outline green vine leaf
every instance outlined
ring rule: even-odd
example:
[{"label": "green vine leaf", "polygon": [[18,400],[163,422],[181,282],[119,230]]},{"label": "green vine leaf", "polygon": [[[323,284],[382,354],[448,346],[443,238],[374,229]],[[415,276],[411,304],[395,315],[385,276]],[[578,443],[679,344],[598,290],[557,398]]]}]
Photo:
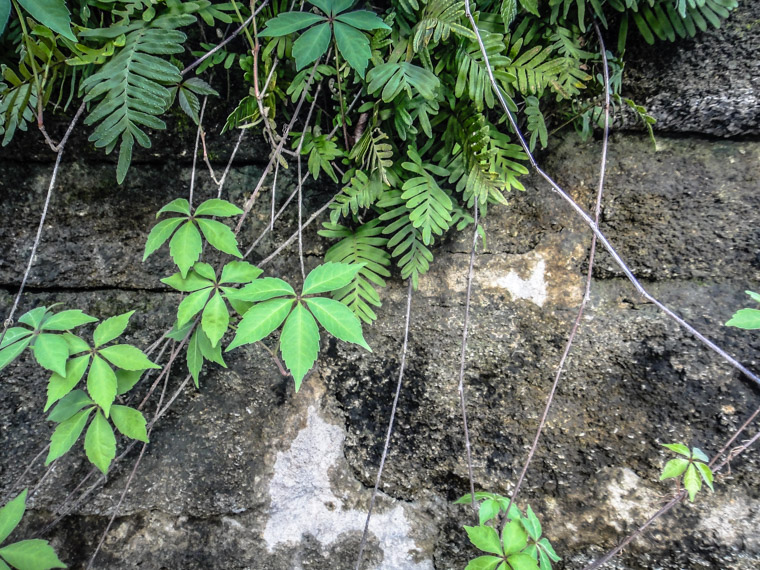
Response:
[{"label": "green vine leaf", "polygon": [[293,306],[295,298],[278,298],[256,304],[247,311],[238,326],[236,335],[226,349],[228,351],[245,344],[251,344],[261,340],[278,328],[289,314]]},{"label": "green vine leaf", "polygon": [[53,461],[68,452],[77,440],[83,431],[89,417],[95,408],[92,407],[75,414],[58,425],[51,436],[51,445],[44,465],[48,465]]},{"label": "green vine leaf", "polygon": [[188,272],[199,259],[202,249],[201,231],[210,245],[225,253],[242,258],[242,254],[238,250],[236,237],[230,228],[221,222],[201,216],[229,217],[242,214],[242,210],[229,202],[219,199],[210,199],[200,204],[196,209],[195,214],[191,215],[189,202],[184,199],[177,199],[163,207],[157,215],[167,212],[178,213],[187,216],[182,218],[171,218],[158,223],[151,231],[147,239],[143,260],[144,261],[170,238],[170,254],[178,267],[182,278],[186,278]]},{"label": "green vine leaf", "polygon": [[25,510],[25,503],[28,490],[26,489],[16,497],[0,509],[0,543],[2,543],[11,533],[19,523],[23,517]]},{"label": "green vine leaf", "polygon": [[59,423],[69,419],[75,414],[80,411],[85,407],[95,405],[95,402],[88,397],[84,391],[80,390],[73,390],[65,396],[59,401],[51,412],[48,417],[48,421],[53,421]]},{"label": "green vine leaf", "polygon": [[71,29],[70,22],[70,14],[67,8],[64,0],[18,0],[19,4],[34,18],[46,27],[72,41],[78,41]]},{"label": "green vine leaf", "polygon": [[93,341],[96,348],[117,338],[122,335],[128,325],[129,320],[135,311],[134,310],[107,319],[97,326],[93,333]]},{"label": "green vine leaf", "polygon": [[0,37],[4,33],[10,16],[11,10],[11,4],[10,0],[0,0]]},{"label": "green vine leaf", "polygon": [[333,263],[327,262],[317,267],[308,274],[303,285],[302,295],[308,295],[322,293],[336,290],[348,285],[362,266],[358,264],[351,265],[340,263]]},{"label": "green vine leaf", "polygon": [[299,390],[303,378],[315,363],[319,349],[319,332],[317,324],[313,317],[303,305],[297,303],[285,322],[280,339],[281,352],[286,365],[294,378],[296,391]]},{"label": "green vine leaf", "polygon": [[38,570],[56,568],[66,568],[66,565],[61,562],[54,550],[47,541],[40,539],[25,540],[0,548],[0,557],[9,564],[21,570]]},{"label": "green vine leaf", "polygon": [[145,442],[149,442],[146,426],[146,421],[142,413],[138,410],[126,406],[118,405],[114,405],[111,409],[111,415],[113,423],[120,432],[129,438]]},{"label": "green vine leaf", "polygon": [[371,352],[371,348],[364,339],[360,321],[346,305],[334,300],[326,298],[309,298],[304,300],[309,309],[323,327],[334,336],[341,340],[359,345]]},{"label": "green vine leaf", "polygon": [[499,555],[503,555],[504,553],[499,536],[495,529],[489,526],[478,526],[476,527],[464,526],[471,543],[479,549],[483,551]]},{"label": "green vine leaf", "polygon": [[116,440],[113,430],[108,422],[99,410],[93,419],[86,433],[84,445],[86,454],[88,458],[103,474],[107,474],[109,467],[115,456],[116,452]]},{"label": "green vine leaf", "polygon": [[480,556],[470,561],[464,570],[496,570],[499,565],[504,566],[504,560],[502,557],[492,556]]}]

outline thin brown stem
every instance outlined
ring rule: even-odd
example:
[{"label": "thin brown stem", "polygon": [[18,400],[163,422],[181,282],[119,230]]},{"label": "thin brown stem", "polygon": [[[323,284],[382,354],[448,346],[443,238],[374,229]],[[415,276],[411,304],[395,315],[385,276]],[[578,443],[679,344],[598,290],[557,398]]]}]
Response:
[{"label": "thin brown stem", "polygon": [[357,557],[357,561],[355,566],[355,570],[360,569],[367,540],[369,531],[369,526],[372,514],[379,488],[384,467],[387,457],[394,425],[398,402],[404,375],[408,345],[408,341],[410,326],[411,306],[413,290],[412,282],[409,278],[408,283],[406,314],[404,332],[404,338],[401,353],[401,360],[396,388],[394,395],[384,446],[370,502]]}]

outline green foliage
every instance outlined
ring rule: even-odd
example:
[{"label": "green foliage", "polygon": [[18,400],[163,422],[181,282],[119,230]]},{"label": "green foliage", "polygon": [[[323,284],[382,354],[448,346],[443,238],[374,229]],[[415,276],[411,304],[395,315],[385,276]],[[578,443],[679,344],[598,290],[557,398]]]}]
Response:
[{"label": "green foliage", "polygon": [[709,459],[698,447],[690,450],[684,444],[662,444],[666,448],[680,456],[667,462],[660,476],[660,480],[672,478],[681,479],[692,503],[696,495],[702,488],[703,481],[713,492],[713,472],[708,465]]},{"label": "green foliage", "polygon": [[308,28],[293,44],[292,51],[297,69],[301,69],[325,55],[330,45],[330,40],[334,39],[337,49],[354,70],[363,78],[371,55],[369,38],[362,32],[380,29],[391,29],[375,14],[366,10],[346,11],[352,4],[335,0],[310,0],[311,3],[322,11],[324,15],[319,15],[309,12],[283,12],[267,22],[267,26],[259,35],[263,37],[281,37]]},{"label": "green foliage", "polygon": [[[755,330],[760,329],[760,309],[745,308],[736,312],[730,320],[725,323],[725,325],[750,330]],[[744,291],[755,302],[760,303],[760,294],[750,291]]]},{"label": "green foliage", "polygon": [[319,349],[319,332],[318,323],[338,339],[358,345],[372,351],[364,339],[359,319],[343,304],[328,298],[313,296],[318,294],[338,290],[347,286],[363,266],[329,262],[315,268],[306,277],[299,296],[287,282],[274,278],[258,279],[246,285],[234,294],[237,300],[255,303],[244,315],[237,328],[236,334],[226,351],[262,340],[283,325],[280,338],[280,349],[286,366],[294,378],[296,391],[300,388],[303,378],[315,363]]},{"label": "green foliage", "polygon": [[[0,568],[8,568],[8,565],[19,570],[46,570],[54,568],[66,568],[47,541],[39,539],[31,539],[0,546]],[[27,488],[23,492],[0,509],[0,544],[2,544],[21,521],[26,508]]]},{"label": "green foliage", "polygon": [[162,208],[156,216],[166,212],[183,213],[186,217],[175,217],[164,220],[154,226],[147,238],[143,261],[159,248],[172,236],[170,243],[170,254],[180,270],[180,276],[185,279],[189,270],[200,257],[202,246],[201,232],[210,245],[222,252],[241,258],[242,256],[238,249],[236,236],[227,226],[211,217],[229,217],[242,214],[243,210],[226,201],[219,199],[209,199],[198,206],[193,214],[187,199],[181,198],[173,201]]},{"label": "green foliage", "polygon": [[[476,548],[488,554],[472,559],[465,570],[495,569],[504,570],[551,570],[552,563],[560,560],[550,542],[543,534],[541,523],[529,505],[524,515],[514,504],[509,507],[509,499],[495,493],[477,492],[474,500],[478,502],[479,526],[464,526],[470,541]],[[499,524],[501,517],[506,515],[508,507],[510,512],[500,535],[490,523]],[[456,501],[457,504],[471,504],[472,496],[468,494]]]}]

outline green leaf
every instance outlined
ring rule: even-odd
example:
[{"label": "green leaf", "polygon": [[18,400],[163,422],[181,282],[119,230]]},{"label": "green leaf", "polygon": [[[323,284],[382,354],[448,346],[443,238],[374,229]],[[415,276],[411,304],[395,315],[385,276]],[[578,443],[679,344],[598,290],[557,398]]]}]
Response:
[{"label": "green leaf", "polygon": [[371,349],[363,337],[361,323],[354,313],[344,304],[329,298],[309,298],[304,301],[322,326],[335,337],[346,342],[350,342],[363,347],[372,353]]},{"label": "green leaf", "polygon": [[526,517],[522,519],[522,523],[529,536],[535,541],[538,541],[542,534],[542,528],[539,520],[530,506],[527,507]]},{"label": "green leaf", "polygon": [[491,499],[487,499],[481,503],[478,513],[479,515],[479,525],[483,526],[498,515],[500,511],[500,506],[497,500]]},{"label": "green leaf", "polygon": [[714,491],[713,484],[713,472],[707,464],[700,462],[693,463],[701,475],[704,481],[712,491]]},{"label": "green leaf", "polygon": [[161,279],[161,281],[179,291],[186,292],[190,292],[197,291],[204,288],[213,286],[215,282],[199,275],[194,270],[188,273],[186,278],[183,278],[180,273],[175,273],[169,277]]},{"label": "green leaf", "polygon": [[205,288],[190,294],[182,300],[178,307],[177,314],[177,324],[180,328],[190,321],[195,315],[203,309],[207,302],[212,290],[211,288]]},{"label": "green leaf", "polygon": [[757,293],[752,291],[746,290],[745,293],[751,297],[755,302],[760,303],[760,294]]},{"label": "green leaf", "polygon": [[278,15],[274,18],[267,21],[265,29],[259,32],[259,37],[277,37],[286,35],[300,30],[318,22],[324,22],[326,17],[307,12],[286,12]]},{"label": "green leaf", "polygon": [[86,394],[83,390],[78,389],[69,393],[61,399],[48,416],[48,421],[52,421],[58,423],[62,422],[70,418],[85,407],[96,404]]},{"label": "green leaf", "polygon": [[683,480],[683,484],[689,495],[690,501],[693,502],[696,495],[702,487],[702,480],[695,467],[692,463],[687,469]]},{"label": "green leaf", "polygon": [[100,469],[103,474],[107,474],[108,469],[116,453],[116,440],[112,427],[99,410],[90,425],[85,436],[84,446],[86,454],[91,463]]},{"label": "green leaf", "polygon": [[667,462],[660,476],[660,480],[664,480],[669,478],[678,477],[685,471],[689,464],[689,460],[677,458]]},{"label": "green leaf", "polygon": [[356,274],[363,266],[363,264],[349,264],[329,262],[318,266],[307,275],[303,285],[302,295],[316,294],[336,290],[349,284]]},{"label": "green leaf", "polygon": [[129,320],[135,311],[132,311],[111,317],[105,320],[97,326],[93,333],[93,340],[95,348],[113,340],[121,335],[127,327]]},{"label": "green leaf", "polygon": [[202,250],[202,241],[198,228],[190,221],[188,221],[178,229],[170,241],[170,254],[180,271],[181,277],[186,277],[189,270],[199,258]]},{"label": "green leaf", "polygon": [[242,255],[238,249],[236,237],[230,228],[224,224],[214,220],[199,218],[197,221],[206,239],[214,248],[227,254],[242,258]]},{"label": "green leaf", "polygon": [[31,327],[37,329],[41,324],[47,313],[47,307],[38,307],[34,309],[29,311],[23,315],[18,319],[20,323],[26,324]]},{"label": "green leaf", "polygon": [[748,308],[741,309],[735,313],[731,319],[725,323],[725,325],[750,330],[760,329],[760,310]]},{"label": "green leaf", "polygon": [[61,562],[53,549],[47,541],[39,539],[31,539],[18,542],[2,548],[0,548],[0,556],[13,566],[19,570],[45,570],[53,568],[66,568],[66,565]]},{"label": "green leaf", "polygon": [[319,332],[317,324],[313,317],[302,304],[298,303],[285,322],[280,339],[281,350],[284,361],[294,378],[296,391],[298,391],[304,376],[312,367],[317,358],[319,347]]},{"label": "green leaf", "polygon": [[115,373],[105,360],[96,355],[93,358],[87,378],[87,390],[93,400],[103,409],[104,413],[108,416],[110,408],[117,394],[117,381]]},{"label": "green leaf", "polygon": [[256,280],[233,293],[229,293],[228,297],[239,300],[256,302],[282,296],[296,296],[295,292],[291,286],[286,282],[280,279],[267,277]]},{"label": "green leaf", "polygon": [[161,367],[151,362],[143,352],[134,346],[127,344],[119,344],[106,347],[100,350],[99,354],[105,358],[115,366],[125,370],[135,371],[149,369],[160,369]]},{"label": "green leaf", "polygon": [[208,338],[211,342],[212,346],[216,346],[224,335],[227,330],[229,323],[229,312],[223,299],[219,292],[215,292],[207,304],[202,314],[201,325]]},{"label": "green leaf", "polygon": [[[10,566],[9,566],[5,563],[1,557],[0,558],[0,570],[11,570]],[[0,0],[1,3],[4,0]]]},{"label": "green leaf", "polygon": [[11,10],[11,5],[10,0],[0,0],[0,37],[4,33],[10,16]]},{"label": "green leaf", "polygon": [[148,442],[148,438],[146,426],[146,421],[142,413],[135,409],[126,406],[118,405],[111,406],[111,418],[116,428],[124,435],[132,439]]},{"label": "green leaf", "polygon": [[297,71],[302,69],[322,56],[327,51],[331,37],[331,31],[329,23],[323,23],[308,30],[304,33],[293,43],[292,54],[295,59]]},{"label": "green leaf", "polygon": [[344,58],[355,71],[363,78],[371,55],[370,45],[369,40],[365,34],[349,25],[336,21],[333,24],[333,29],[338,48]]},{"label": "green leaf", "polygon": [[37,336],[32,347],[35,358],[39,365],[62,376],[66,376],[66,364],[69,354],[69,350],[68,345],[63,337],[57,334],[48,334],[42,333]]},{"label": "green leaf", "polygon": [[193,267],[193,271],[203,278],[207,279],[212,282],[216,282],[216,273],[214,269],[210,264],[203,262],[196,262]]},{"label": "green leaf", "polygon": [[493,528],[489,526],[483,525],[472,527],[464,525],[464,527],[472,544],[482,551],[502,555],[504,554],[500,540],[497,531]]},{"label": "green leaf", "polygon": [[250,344],[261,340],[279,327],[288,315],[294,303],[294,299],[284,299],[280,298],[257,304],[247,311],[240,322],[235,336],[225,351],[229,351],[244,344]]},{"label": "green leaf", "polygon": [[527,540],[528,536],[520,520],[512,520],[504,526],[502,533],[502,537],[504,549],[504,554],[509,555],[521,551],[527,544]]},{"label": "green leaf", "polygon": [[193,378],[196,388],[199,388],[199,374],[203,364],[203,357],[199,342],[200,328],[199,326],[194,332],[188,343],[186,355],[186,359],[188,370]]},{"label": "green leaf", "polygon": [[99,320],[84,313],[79,309],[62,311],[53,315],[43,323],[42,328],[44,330],[66,331],[85,324],[95,322]]},{"label": "green leaf", "polygon": [[118,370],[114,371],[117,379],[117,394],[122,395],[131,390],[140,379],[143,373],[143,370]]},{"label": "green leaf", "polygon": [[[21,337],[17,338],[15,342],[11,344],[9,343],[0,350],[0,371],[4,368],[20,355],[23,351],[30,343],[32,339],[32,336],[28,336],[22,339]],[[28,335],[31,335],[30,331]],[[6,334],[7,339],[8,334]]]},{"label": "green leaf", "polygon": [[32,17],[48,28],[57,33],[72,41],[77,41],[76,37],[73,33],[70,26],[70,15],[64,0],[18,0],[22,7],[30,13]]},{"label": "green leaf", "polygon": [[464,570],[494,570],[504,560],[500,557],[492,556],[480,556],[470,561]]},{"label": "green leaf", "polygon": [[539,566],[534,558],[524,553],[517,553],[509,556],[507,560],[512,570],[539,570]]},{"label": "green leaf", "polygon": [[89,344],[80,337],[71,333],[66,332],[62,335],[68,346],[70,355],[78,354],[84,352],[89,352],[90,348]]},{"label": "green leaf", "polygon": [[28,490],[24,489],[17,497],[10,501],[0,509],[0,543],[6,539],[19,523],[22,518],[25,511],[25,503]]},{"label": "green leaf", "polygon": [[323,13],[332,15],[334,8],[333,4],[333,0],[308,0],[310,3],[320,9]]},{"label": "green leaf", "polygon": [[157,212],[156,217],[160,216],[161,213],[171,212],[183,214],[190,216],[190,206],[188,200],[184,198],[178,198],[163,207]]},{"label": "green leaf", "polygon": [[[47,391],[47,401],[44,408],[46,412],[51,405],[68,394],[79,382],[82,378],[86,370],[90,360],[90,354],[86,354],[81,356],[69,359],[66,365],[66,375],[64,376],[54,373],[49,380]],[[61,421],[61,419],[51,420],[52,421]]]},{"label": "green leaf", "polygon": [[550,542],[547,538],[542,538],[538,543],[541,547],[546,553],[552,561],[556,562],[562,560],[556,553],[553,547]]},{"label": "green leaf", "polygon": [[51,437],[51,442],[49,452],[44,465],[48,465],[54,460],[65,454],[72,447],[79,437],[85,426],[89,416],[95,408],[90,408],[79,412],[58,425]]},{"label": "green leaf", "polygon": [[248,262],[244,261],[232,261],[223,266],[220,283],[247,283],[251,282],[259,276],[262,272],[262,270]]},{"label": "green leaf", "polygon": [[661,444],[668,449],[686,457],[689,458],[691,457],[691,452],[688,447],[682,444],[675,443],[677,444]]},{"label": "green leaf", "polygon": [[202,215],[209,216],[229,217],[242,214],[244,211],[237,206],[225,200],[215,198],[204,201],[196,208],[195,215],[198,216]]},{"label": "green leaf", "polygon": [[369,31],[377,29],[382,29],[391,30],[391,28],[376,14],[370,11],[364,10],[357,10],[351,12],[340,14],[334,19],[359,29]]},{"label": "green leaf", "polygon": [[221,344],[216,344],[216,346],[212,346],[211,341],[205,333],[202,328],[199,328],[198,341],[197,340],[202,355],[204,359],[214,362],[226,368],[227,366],[223,359],[221,351]]},{"label": "green leaf", "polygon": [[519,0],[521,5],[524,10],[536,16],[540,16],[538,9],[538,0]]},{"label": "green leaf", "polygon": [[18,341],[22,339],[31,335],[32,331],[23,327],[13,327],[6,330],[1,343],[0,344],[0,349],[5,348]]},{"label": "green leaf", "polygon": [[692,448],[692,457],[698,460],[705,462],[709,462],[709,458],[701,449],[694,447],[696,448]]},{"label": "green leaf", "polygon": [[186,218],[175,217],[160,221],[152,229],[147,238],[143,258],[143,262],[154,252],[162,246],[175,230]]}]

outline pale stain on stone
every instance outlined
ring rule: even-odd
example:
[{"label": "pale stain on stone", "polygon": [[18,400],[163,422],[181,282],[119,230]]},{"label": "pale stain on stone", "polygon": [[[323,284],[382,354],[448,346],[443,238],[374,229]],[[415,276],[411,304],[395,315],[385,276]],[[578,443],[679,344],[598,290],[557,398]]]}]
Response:
[{"label": "pale stain on stone", "polygon": [[547,299],[547,284],[545,278],[545,274],[546,264],[543,258],[538,260],[527,279],[522,279],[516,271],[509,271],[505,276],[495,277],[490,284],[493,287],[505,289],[509,292],[513,299],[527,299],[542,308]]},{"label": "pale stain on stone", "polygon": [[[270,517],[262,534],[270,553],[279,545],[299,543],[304,535],[311,535],[324,546],[330,545],[347,533],[357,536],[363,531],[367,512],[344,508],[344,501],[336,495],[331,485],[329,473],[342,457],[345,434],[341,428],[326,422],[310,406],[307,426],[300,431],[287,451],[278,453],[269,490],[271,499]],[[383,551],[383,560],[375,569],[380,570],[432,570],[433,566],[430,560],[419,561],[420,550],[409,536],[411,528],[403,507],[397,506],[384,512],[374,511],[370,524],[370,531]]]}]

